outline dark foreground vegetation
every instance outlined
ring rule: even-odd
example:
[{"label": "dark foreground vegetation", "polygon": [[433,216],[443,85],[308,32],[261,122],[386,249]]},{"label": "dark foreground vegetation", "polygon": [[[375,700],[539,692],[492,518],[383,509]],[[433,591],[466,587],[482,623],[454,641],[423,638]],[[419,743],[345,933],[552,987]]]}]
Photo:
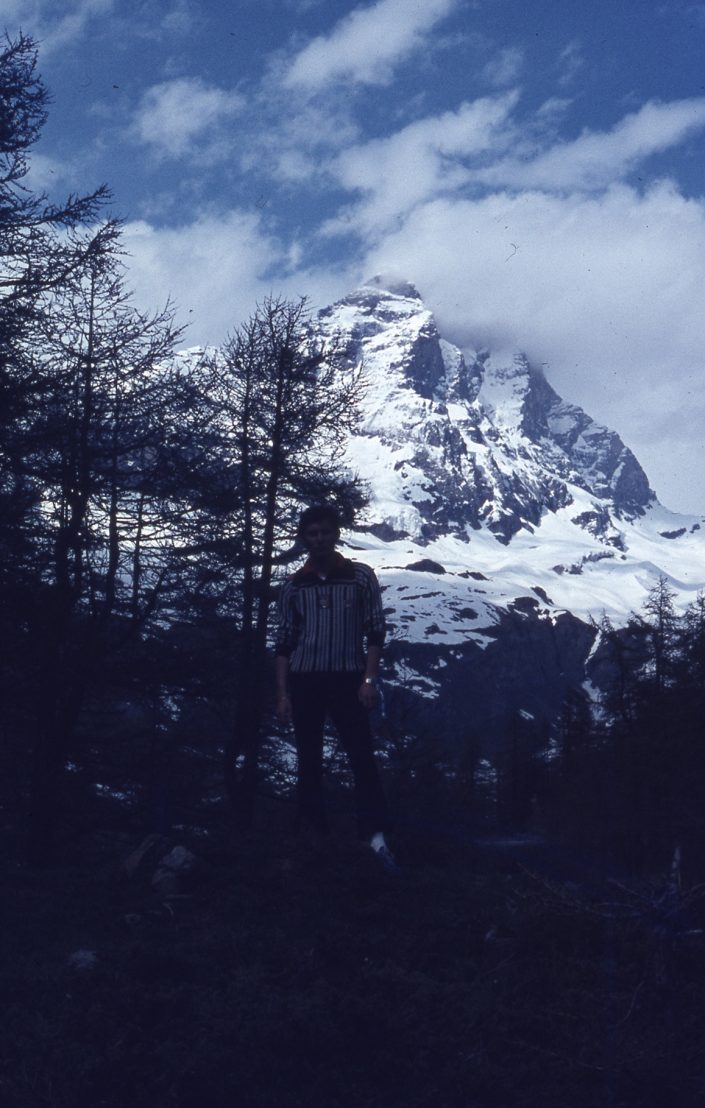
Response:
[{"label": "dark foreground vegetation", "polygon": [[[3,1031],[0,1102],[18,1108],[135,1108],[326,1105],[335,1108],[469,1108],[559,1105],[699,1108],[705,1097],[702,987],[705,980],[705,901],[666,880],[625,884],[569,859],[573,881],[537,842],[472,838],[457,829],[406,827],[395,836],[403,871],[396,879],[377,869],[370,851],[351,840],[352,812],[343,812],[330,839],[318,842],[292,836],[288,806],[271,802],[262,809],[262,829],[230,838],[214,825],[209,835],[178,832],[154,839],[138,866],[134,854],[142,836],[129,831],[99,831],[74,844],[60,867],[34,872],[3,865]],[[174,885],[152,885],[158,860],[177,844],[192,849],[196,864]]]}]

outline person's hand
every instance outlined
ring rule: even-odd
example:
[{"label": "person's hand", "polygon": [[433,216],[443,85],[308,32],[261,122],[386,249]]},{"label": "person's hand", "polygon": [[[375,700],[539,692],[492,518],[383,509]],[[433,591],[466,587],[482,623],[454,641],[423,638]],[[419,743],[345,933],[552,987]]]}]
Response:
[{"label": "person's hand", "polygon": [[290,725],[292,721],[292,710],[291,701],[288,694],[280,694],[277,698],[277,705],[276,712],[278,721],[284,725]]},{"label": "person's hand", "polygon": [[378,699],[378,692],[375,685],[363,682],[358,692],[358,700],[366,710],[371,711],[375,706]]}]

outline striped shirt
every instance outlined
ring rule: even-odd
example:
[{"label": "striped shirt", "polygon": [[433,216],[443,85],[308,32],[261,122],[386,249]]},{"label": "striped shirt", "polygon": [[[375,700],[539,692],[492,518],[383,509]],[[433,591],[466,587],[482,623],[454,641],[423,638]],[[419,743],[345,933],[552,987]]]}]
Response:
[{"label": "striped shirt", "polygon": [[282,589],[279,605],[279,623],[275,654],[289,658],[291,672],[362,672],[366,666],[365,646],[384,645],[385,627],[380,588],[373,570],[365,564],[348,560],[337,554],[334,566],[324,580],[309,563],[287,580]]}]

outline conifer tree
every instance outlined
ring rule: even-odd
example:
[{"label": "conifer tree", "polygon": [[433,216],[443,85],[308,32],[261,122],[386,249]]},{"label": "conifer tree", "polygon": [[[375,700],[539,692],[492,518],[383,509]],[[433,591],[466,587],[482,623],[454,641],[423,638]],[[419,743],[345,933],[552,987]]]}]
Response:
[{"label": "conifer tree", "polygon": [[659,691],[663,690],[672,671],[674,649],[676,645],[676,615],[674,603],[676,592],[669,584],[665,576],[661,574],[649,593],[643,607],[645,614],[642,618],[642,624],[647,632],[651,648],[651,657],[649,663],[655,685]]},{"label": "conifer tree", "polygon": [[21,34],[15,39],[6,38],[0,49],[0,305],[0,617],[2,640],[9,645],[23,595],[33,587],[32,531],[39,493],[24,458],[43,402],[43,380],[36,363],[37,326],[47,308],[47,297],[88,257],[99,255],[114,236],[114,224],[107,222],[90,233],[78,234],[77,228],[96,217],[109,192],[104,186],[83,197],[70,196],[61,204],[50,203],[45,196],[36,194],[26,183],[30,152],[46,120],[48,95],[37,71],[37,48],[32,38]]},{"label": "conifer tree", "polygon": [[344,351],[316,337],[304,298],[294,302],[269,296],[243,325],[236,329],[205,367],[203,399],[191,418],[199,423],[198,440],[211,442],[199,465],[211,480],[204,482],[204,513],[217,523],[202,551],[213,575],[225,584],[228,574],[238,593],[236,606],[239,636],[236,664],[239,692],[233,735],[226,749],[225,772],[228,791],[239,821],[246,825],[252,820],[258,773],[261,724],[267,698],[266,651],[273,597],[272,584],[276,567],[291,557],[292,537],[300,507],[311,502],[335,500],[347,522],[364,498],[357,478],[341,467],[347,435],[356,423],[362,387],[361,371],[348,365]]},{"label": "conifer tree", "polygon": [[166,505],[178,501],[180,489],[167,487],[162,465],[179,382],[169,363],[177,335],[169,306],[152,318],[132,308],[123,285],[118,251],[104,249],[73,271],[53,293],[37,328],[42,342],[32,356],[44,399],[35,419],[25,459],[39,497],[33,534],[34,556],[40,583],[28,621],[30,637],[36,646],[38,695],[31,792],[30,855],[40,859],[52,832],[64,763],[89,688],[114,645],[117,620],[123,636],[137,633],[155,606],[169,570],[174,543],[167,533]]},{"label": "conifer tree", "polygon": [[94,219],[110,194],[104,185],[84,197],[70,196],[61,204],[52,203],[26,186],[30,150],[37,140],[47,117],[48,93],[37,71],[37,48],[32,38],[21,34],[14,40],[7,37],[0,49],[0,256],[3,265],[0,274],[0,446],[3,463],[3,480],[0,492],[5,509],[14,507],[13,496],[22,499],[22,491],[13,480],[12,466],[17,454],[17,425],[23,421],[25,406],[33,401],[36,384],[23,356],[34,323],[43,310],[45,293],[60,286],[68,274],[93,255],[99,255],[115,231],[109,222],[81,239],[72,232]]}]

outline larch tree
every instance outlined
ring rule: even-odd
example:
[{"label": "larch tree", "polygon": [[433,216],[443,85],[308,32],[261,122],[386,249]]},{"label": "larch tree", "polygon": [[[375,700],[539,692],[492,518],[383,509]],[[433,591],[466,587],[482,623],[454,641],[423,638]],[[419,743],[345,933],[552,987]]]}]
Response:
[{"label": "larch tree", "polygon": [[33,370],[42,383],[42,401],[28,441],[23,465],[39,495],[32,543],[40,581],[28,619],[30,638],[35,643],[37,703],[30,800],[30,857],[40,861],[51,838],[66,757],[88,690],[115,643],[117,623],[122,637],[138,634],[157,603],[175,556],[167,509],[177,502],[180,491],[171,485],[163,466],[180,383],[171,362],[177,334],[170,307],[152,317],[134,309],[124,288],[119,255],[114,247],[88,259],[55,289],[38,325],[41,341],[33,355]]},{"label": "larch tree", "polygon": [[651,648],[651,656],[649,660],[649,668],[657,689],[662,692],[673,670],[677,620],[674,602],[676,590],[669,585],[665,576],[661,574],[650,590],[643,606],[642,624],[648,636]]},{"label": "larch tree", "polygon": [[48,93],[37,72],[37,47],[31,38],[21,34],[15,41],[7,37],[0,49],[0,413],[0,459],[2,463],[0,503],[5,521],[20,519],[23,507],[31,498],[15,479],[14,465],[22,449],[22,434],[39,385],[32,374],[25,355],[36,322],[46,307],[45,294],[60,287],[68,275],[92,256],[99,255],[114,235],[114,224],[108,221],[89,234],[75,235],[76,229],[93,221],[110,194],[104,185],[85,196],[69,196],[62,204],[49,203],[45,195],[34,193],[25,181],[29,168],[29,155],[47,118]]},{"label": "larch tree", "polygon": [[[228,793],[238,822],[246,826],[252,821],[257,786],[262,723],[266,702],[267,647],[276,567],[291,557],[292,536],[301,506],[311,502],[334,501],[349,522],[366,497],[357,477],[342,466],[347,437],[357,423],[363,387],[362,368],[351,365],[342,346],[320,340],[313,326],[305,298],[294,301],[268,297],[247,322],[234,331],[205,368],[204,394],[212,445],[207,465],[212,476],[213,509],[219,525],[207,552],[209,561],[232,575],[237,588],[238,643],[236,665],[239,690],[232,735],[225,752],[225,777]],[[231,559],[224,568],[222,558]]]}]

